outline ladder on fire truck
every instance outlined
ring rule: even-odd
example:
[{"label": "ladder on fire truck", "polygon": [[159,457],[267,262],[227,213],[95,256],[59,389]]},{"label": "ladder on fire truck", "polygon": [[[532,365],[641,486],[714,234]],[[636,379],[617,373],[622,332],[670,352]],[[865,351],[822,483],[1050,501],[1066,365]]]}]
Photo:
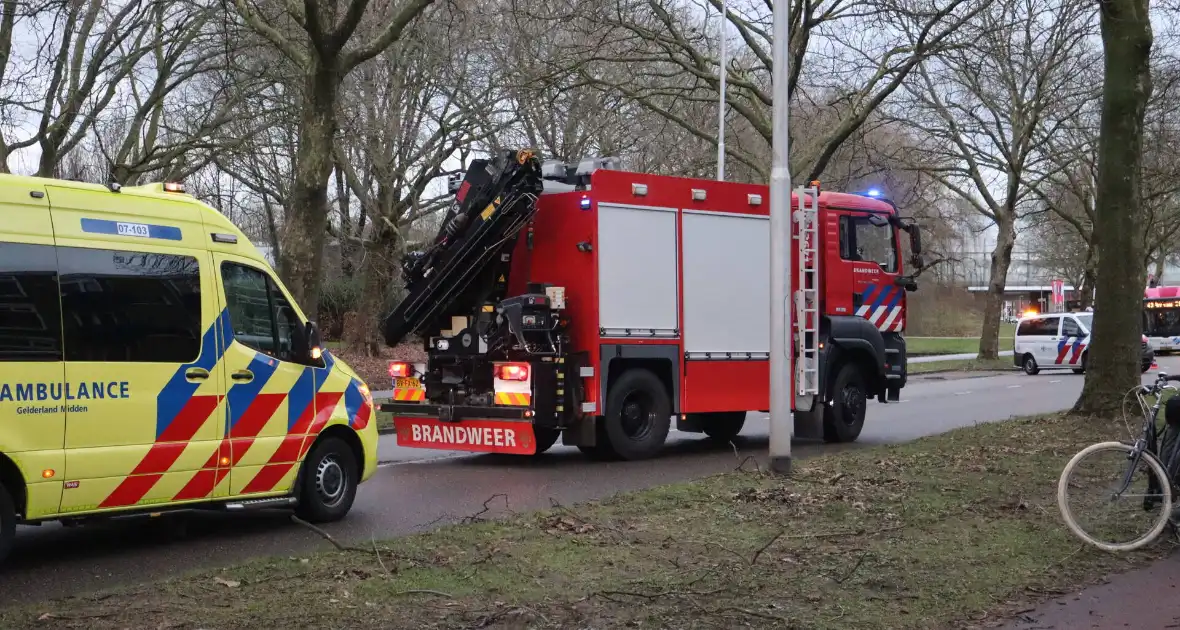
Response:
[{"label": "ladder on fire truck", "polygon": [[820,306],[819,283],[818,226],[818,200],[819,190],[814,181],[810,187],[799,186],[794,193],[798,201],[793,218],[798,228],[794,236],[798,250],[797,288],[794,294],[796,349],[795,371],[796,388],[798,396],[811,396],[819,393],[820,356],[819,351]]}]

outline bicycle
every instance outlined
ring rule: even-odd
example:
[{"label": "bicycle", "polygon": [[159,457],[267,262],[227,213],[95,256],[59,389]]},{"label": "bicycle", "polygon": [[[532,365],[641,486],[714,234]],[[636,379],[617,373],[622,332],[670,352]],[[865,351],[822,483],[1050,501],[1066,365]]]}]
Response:
[{"label": "bicycle", "polygon": [[[1118,440],[1093,444],[1080,451],[1067,463],[1059,478],[1057,496],[1059,508],[1068,528],[1086,543],[1107,551],[1131,551],[1153,542],[1172,521],[1173,498],[1177,487],[1175,481],[1180,464],[1180,419],[1172,418],[1170,423],[1166,423],[1162,436],[1158,436],[1157,420],[1165,391],[1180,391],[1169,382],[1180,382],[1180,376],[1169,376],[1161,371],[1153,384],[1139,386],[1127,392],[1127,397],[1134,392],[1143,416],[1143,429],[1132,445]],[[1127,542],[1108,541],[1109,536],[1089,531],[1079,523],[1078,515],[1070,504],[1071,490],[1088,477],[1075,477],[1075,473],[1084,472],[1084,464],[1106,454],[1116,454],[1126,468],[1120,478],[1116,476],[1113,489],[1107,488],[1109,503],[1116,503],[1123,499],[1142,500],[1137,509],[1150,516],[1150,525],[1144,534]],[[1145,463],[1150,476],[1146,481],[1146,494],[1126,494],[1130,490],[1144,487],[1133,478],[1140,463]],[[1118,517],[1115,522],[1120,525],[1127,523],[1127,517]],[[1155,397],[1154,405],[1148,405],[1148,397]]]}]

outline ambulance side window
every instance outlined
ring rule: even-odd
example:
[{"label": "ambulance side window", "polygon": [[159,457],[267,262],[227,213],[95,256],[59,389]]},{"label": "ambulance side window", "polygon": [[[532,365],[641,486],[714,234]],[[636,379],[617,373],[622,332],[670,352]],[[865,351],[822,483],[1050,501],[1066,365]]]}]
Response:
[{"label": "ambulance side window", "polygon": [[270,277],[260,270],[246,266],[228,262],[222,264],[222,275],[230,321],[236,340],[246,346],[283,361],[300,362],[299,352],[295,345],[295,334],[302,324],[291,305]]},{"label": "ambulance side window", "polygon": [[53,362],[62,361],[61,316],[56,252],[52,246],[11,243],[0,243],[0,362],[19,361],[38,361]]},{"label": "ambulance side window", "polygon": [[60,288],[66,361],[100,362],[188,363],[200,356],[203,336],[199,266],[197,258],[184,255],[69,247],[57,247],[57,256],[60,273]]}]

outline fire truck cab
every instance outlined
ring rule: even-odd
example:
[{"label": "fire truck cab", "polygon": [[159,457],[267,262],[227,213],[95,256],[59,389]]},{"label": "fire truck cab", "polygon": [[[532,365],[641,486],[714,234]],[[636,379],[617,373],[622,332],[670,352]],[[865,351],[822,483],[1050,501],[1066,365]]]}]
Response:
[{"label": "fire truck cab", "polygon": [[431,247],[406,258],[407,295],[385,324],[386,343],[397,344],[409,335],[421,335],[430,359],[424,364],[393,363],[394,400],[381,408],[393,414],[400,446],[533,455],[547,450],[558,438],[594,457],[641,459],[659,454],[671,426],[728,443],[741,429],[748,412],[768,409],[771,387],[791,387],[797,437],[853,442],[862,430],[869,400],[896,401],[907,377],[904,333],[906,296],[917,284],[903,269],[901,232],[909,233],[914,265],[921,266],[919,229],[889,202],[872,196],[820,191],[816,182],[792,195],[792,271],[794,370],[790,382],[770,384],[770,261],[768,188],[763,186],[615,171],[613,160],[589,160],[575,166],[540,162],[528,151],[475,162],[456,186],[456,199]]}]

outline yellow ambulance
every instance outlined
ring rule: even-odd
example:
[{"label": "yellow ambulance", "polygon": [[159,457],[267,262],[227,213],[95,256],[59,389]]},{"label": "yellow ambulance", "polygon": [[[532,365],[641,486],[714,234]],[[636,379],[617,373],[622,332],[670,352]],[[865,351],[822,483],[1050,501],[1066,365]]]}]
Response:
[{"label": "yellow ambulance", "polygon": [[290,507],[308,521],[339,520],[351,509],[358,484],[375,473],[377,434],[370,390],[347,365],[322,349],[315,324],[308,322],[259,251],[221,214],[169,183],[126,188],[0,174],[0,561],[13,548],[16,525],[191,508],[241,509]]}]

